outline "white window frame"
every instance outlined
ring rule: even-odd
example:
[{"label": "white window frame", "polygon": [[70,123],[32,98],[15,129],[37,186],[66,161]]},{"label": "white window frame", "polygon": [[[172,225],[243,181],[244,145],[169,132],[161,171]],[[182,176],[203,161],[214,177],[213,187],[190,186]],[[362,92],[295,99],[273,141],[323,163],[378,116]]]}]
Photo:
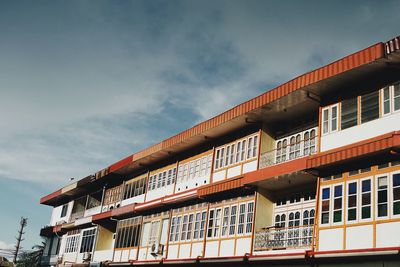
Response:
[{"label": "white window frame", "polygon": [[[359,209],[358,220],[360,222],[368,222],[373,220],[375,216],[374,213],[374,202],[375,204],[374,195],[374,180],[373,176],[369,176],[358,180],[359,182],[359,199],[357,204],[359,205]],[[369,203],[370,209],[370,218],[363,219],[362,216],[362,207],[363,209],[362,200],[363,193],[362,190],[362,185],[363,181],[367,181],[365,180],[370,180],[370,192],[369,190],[370,198],[370,205]]]},{"label": "white window frame", "polygon": [[[321,135],[326,135],[335,132],[339,130],[339,103],[337,103],[323,108],[322,110],[321,119]],[[334,130],[332,130],[333,113],[332,112],[333,108],[335,108],[336,106],[336,129]],[[324,123],[327,122],[327,130],[325,133],[324,128]],[[327,119],[325,113],[326,109],[328,111],[327,115],[328,117]]]},{"label": "white window frame", "polygon": [[[377,175],[376,175],[374,181],[375,179],[375,189],[374,189],[376,196],[376,200],[374,203],[376,212],[375,215],[375,220],[384,220],[389,218],[391,213],[391,207],[390,203],[391,203],[390,197],[391,185],[390,187],[391,181],[391,174],[389,173],[385,173]],[[378,208],[378,204],[379,184],[378,182],[379,178],[383,178],[381,177],[386,177],[387,181],[387,188],[386,186],[387,194],[387,214],[388,215],[379,217]]]},{"label": "white window frame", "polygon": [[[393,171],[395,172],[391,172],[390,177],[390,190],[388,198],[389,199],[390,207],[390,211],[389,213],[392,218],[400,218],[400,214],[395,215],[394,212],[393,207],[394,209],[394,197],[393,190],[394,192],[393,180],[393,176],[396,174],[400,174],[400,171]],[[400,200],[395,201],[398,202],[400,202]],[[399,187],[400,187],[400,186],[396,186]]]}]

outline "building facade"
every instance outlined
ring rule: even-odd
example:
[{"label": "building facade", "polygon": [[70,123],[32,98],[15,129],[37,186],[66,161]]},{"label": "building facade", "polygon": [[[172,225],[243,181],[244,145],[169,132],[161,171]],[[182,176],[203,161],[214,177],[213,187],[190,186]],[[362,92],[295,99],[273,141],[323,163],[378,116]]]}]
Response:
[{"label": "building facade", "polygon": [[76,266],[185,265],[283,266],[355,266],[400,266],[400,37],[374,45],[294,79],[172,137],[123,159],[104,169],[43,197],[40,202],[53,208],[50,224],[41,230],[41,235],[47,239],[47,245],[42,260],[43,266]]}]

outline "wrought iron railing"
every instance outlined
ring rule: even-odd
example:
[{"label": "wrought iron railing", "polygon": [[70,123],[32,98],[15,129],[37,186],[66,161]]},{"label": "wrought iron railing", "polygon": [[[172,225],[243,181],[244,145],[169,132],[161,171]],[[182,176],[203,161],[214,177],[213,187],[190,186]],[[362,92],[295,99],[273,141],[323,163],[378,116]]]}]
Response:
[{"label": "wrought iron railing", "polygon": [[264,168],[278,164],[296,159],[314,154],[317,152],[318,136],[313,137],[315,138],[304,140],[300,140],[299,142],[283,145],[281,147],[262,153],[260,157],[260,168]]},{"label": "wrought iron railing", "polygon": [[255,242],[254,247],[255,251],[261,251],[279,249],[310,247],[312,246],[313,228],[315,227],[312,225],[308,225],[306,226],[302,226],[285,228],[273,227],[265,228],[255,233]]}]

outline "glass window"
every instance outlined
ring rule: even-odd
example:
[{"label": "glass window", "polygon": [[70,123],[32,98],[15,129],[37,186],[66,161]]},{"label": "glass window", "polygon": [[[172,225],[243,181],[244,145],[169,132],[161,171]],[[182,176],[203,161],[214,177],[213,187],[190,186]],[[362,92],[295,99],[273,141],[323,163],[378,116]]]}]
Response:
[{"label": "glass window", "polygon": [[393,215],[397,215],[400,214],[400,173],[393,175],[393,211]]},{"label": "glass window", "polygon": [[188,227],[188,215],[184,215],[183,217],[182,226],[181,237],[181,241],[182,241],[186,240],[186,236]]},{"label": "glass window", "polygon": [[199,211],[197,214],[196,212],[195,219],[194,232],[193,237],[194,239],[198,239],[199,237],[200,224],[201,218],[201,214]]},{"label": "glass window", "polygon": [[81,245],[80,249],[80,253],[89,252],[90,252],[93,250],[93,246],[95,235],[96,229],[90,229],[92,230],[87,230],[83,232],[82,237]]},{"label": "glass window", "polygon": [[394,105],[394,111],[396,111],[400,109],[400,83],[398,83],[393,86],[393,96],[394,94],[393,98],[394,104],[393,107]]},{"label": "glass window", "polygon": [[383,113],[385,114],[389,114],[391,112],[391,108],[390,93],[390,87],[388,86],[383,89]]},{"label": "glass window", "polygon": [[251,202],[247,204],[247,211],[246,228],[246,233],[250,233],[252,232],[253,220],[254,206],[254,202]]},{"label": "glass window", "polygon": [[338,186],[334,186],[334,191],[333,210],[333,223],[341,222],[342,220],[342,194],[343,189],[342,185],[336,185]]},{"label": "glass window", "polygon": [[336,105],[331,108],[331,127],[330,131],[332,132],[337,130],[338,121],[337,118],[338,109]]},{"label": "glass window", "polygon": [[176,223],[175,234],[175,241],[179,241],[180,232],[181,226],[181,217],[179,217],[181,216],[177,217]]},{"label": "glass window", "polygon": [[202,211],[201,217],[200,232],[199,238],[203,238],[204,236],[205,227],[206,221],[206,213],[207,213],[205,210],[203,213]]},{"label": "glass window", "polygon": [[175,231],[176,223],[176,217],[173,217],[171,222],[170,237],[169,241],[173,242],[174,240]]},{"label": "glass window", "polygon": [[68,204],[64,204],[62,207],[61,216],[60,217],[62,218],[66,216],[67,214],[68,208]]},{"label": "glass window", "polygon": [[236,220],[237,206],[231,206],[230,220],[229,235],[233,235],[235,234],[236,226]]},{"label": "glass window", "polygon": [[322,121],[322,130],[323,134],[325,134],[329,132],[329,108],[327,108],[323,110],[322,119],[323,123]]},{"label": "glass window", "polygon": [[365,123],[372,120],[379,118],[379,91],[374,91],[374,92],[366,94],[361,96],[361,123]]},{"label": "glass window", "polygon": [[385,176],[380,176],[382,177],[378,177],[377,181],[378,185],[377,184],[378,206],[378,217],[384,217],[388,215],[388,205],[387,186],[387,177]]},{"label": "glass window", "polygon": [[351,99],[343,100],[341,104],[341,129],[343,130],[351,127],[357,125],[357,109],[358,107],[357,102],[357,98],[355,98]]},{"label": "glass window", "polygon": [[245,218],[245,214],[246,204],[240,204],[239,206],[239,210],[238,227],[238,234],[243,234],[244,230]]},{"label": "glass window", "polygon": [[223,219],[222,228],[222,232],[221,236],[227,236],[228,232],[229,220],[229,212],[230,208],[229,207],[225,207],[223,213]]},{"label": "glass window", "polygon": [[188,222],[187,233],[186,240],[190,240],[192,239],[192,235],[193,225],[194,214],[190,214],[189,217]]},{"label": "glass window", "polygon": [[212,237],[213,235],[214,220],[214,216],[215,210],[210,210],[209,215],[208,224],[208,228],[207,237]]},{"label": "glass window", "polygon": [[363,180],[361,183],[361,188],[362,192],[361,197],[361,219],[367,219],[371,218],[371,180],[367,179],[369,180]]},{"label": "glass window", "polygon": [[221,208],[218,208],[216,211],[214,232],[213,237],[219,237],[220,233],[221,219]]},{"label": "glass window", "polygon": [[352,182],[348,184],[348,194],[347,199],[348,197],[347,208],[347,220],[349,221],[353,221],[357,220],[357,182]]}]

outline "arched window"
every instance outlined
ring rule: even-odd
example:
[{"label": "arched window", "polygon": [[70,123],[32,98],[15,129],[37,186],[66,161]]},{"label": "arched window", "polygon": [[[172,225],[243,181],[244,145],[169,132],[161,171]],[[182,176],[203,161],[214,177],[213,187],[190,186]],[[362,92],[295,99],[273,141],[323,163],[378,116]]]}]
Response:
[{"label": "arched window", "polygon": [[309,211],[307,210],[306,209],[303,213],[303,225],[309,225]]},{"label": "arched window", "polygon": [[282,141],[279,141],[277,144],[276,159],[276,163],[280,163],[281,162],[282,148]]},{"label": "arched window", "polygon": [[283,140],[282,147],[281,162],[285,162],[286,160],[286,156],[287,144],[287,140],[285,140],[287,139]]},{"label": "arched window", "polygon": [[294,159],[295,157],[295,138],[293,135],[290,139],[289,155],[289,159]]},{"label": "arched window", "polygon": [[316,151],[316,132],[314,128],[312,131],[311,129],[310,136],[310,154],[315,153]]},{"label": "arched window", "polygon": [[301,136],[302,135],[298,134],[295,139],[295,158],[301,157],[300,156],[300,148]]},{"label": "arched window", "polygon": [[300,224],[300,212],[296,212],[295,215],[294,226],[299,226]]}]

